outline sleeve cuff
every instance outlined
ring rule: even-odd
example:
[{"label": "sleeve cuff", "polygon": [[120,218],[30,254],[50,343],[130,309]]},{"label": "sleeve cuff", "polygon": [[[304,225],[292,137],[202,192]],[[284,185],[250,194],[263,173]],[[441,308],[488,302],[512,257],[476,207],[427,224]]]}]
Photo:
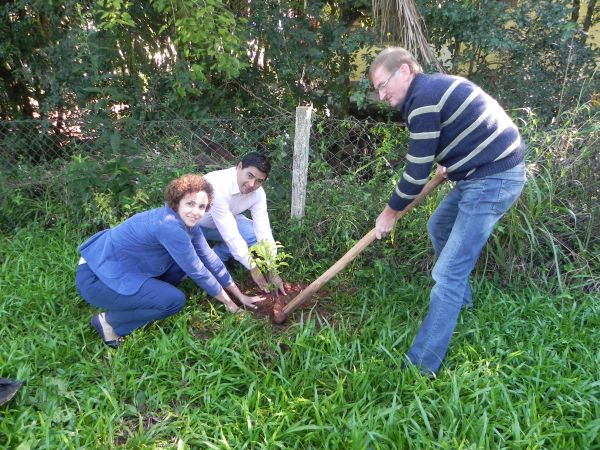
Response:
[{"label": "sleeve cuff", "polygon": [[402,198],[393,193],[387,205],[391,208],[396,211],[401,211],[405,208],[410,204],[410,201]]},{"label": "sleeve cuff", "polygon": [[250,270],[256,266],[256,264],[251,264],[250,260],[248,256],[247,256],[240,258],[238,261],[248,270]]}]

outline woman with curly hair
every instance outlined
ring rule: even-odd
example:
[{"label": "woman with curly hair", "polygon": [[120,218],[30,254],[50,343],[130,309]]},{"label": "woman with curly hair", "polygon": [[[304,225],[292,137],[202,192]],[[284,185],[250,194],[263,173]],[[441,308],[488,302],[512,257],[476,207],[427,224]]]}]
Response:
[{"label": "woman with curly hair", "polygon": [[213,188],[201,175],[187,174],[170,182],[165,191],[166,202],[163,207],[136,214],[115,227],[98,232],[78,247],[81,256],[76,276],[76,285],[79,293],[87,302],[106,311],[92,317],[91,322],[105,344],[114,348],[118,347],[123,337],[151,322],[170,316],[181,310],[185,303],[185,294],[176,286],[187,276],[211,296],[223,303],[232,313],[240,310],[228,294],[234,295],[242,304],[255,309],[254,303],[263,298],[246,296],[236,285],[222,262],[208,245],[198,222],[210,207],[213,196]]}]

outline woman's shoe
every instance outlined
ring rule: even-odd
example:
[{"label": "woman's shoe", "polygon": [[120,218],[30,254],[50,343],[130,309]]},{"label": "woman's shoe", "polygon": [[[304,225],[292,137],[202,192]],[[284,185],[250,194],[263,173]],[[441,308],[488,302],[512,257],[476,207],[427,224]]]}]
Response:
[{"label": "woman's shoe", "polygon": [[110,325],[106,321],[104,317],[104,313],[92,316],[90,323],[96,330],[106,345],[112,348],[118,348],[122,342],[120,337],[118,337]]}]

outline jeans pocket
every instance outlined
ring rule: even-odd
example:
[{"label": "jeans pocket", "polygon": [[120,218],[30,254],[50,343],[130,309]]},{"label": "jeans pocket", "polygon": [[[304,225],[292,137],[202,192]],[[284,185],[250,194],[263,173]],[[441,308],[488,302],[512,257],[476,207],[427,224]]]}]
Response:
[{"label": "jeans pocket", "polygon": [[498,197],[493,206],[493,211],[497,214],[502,215],[512,206],[519,196],[524,186],[524,182],[515,180],[502,180],[501,186],[498,192]]}]

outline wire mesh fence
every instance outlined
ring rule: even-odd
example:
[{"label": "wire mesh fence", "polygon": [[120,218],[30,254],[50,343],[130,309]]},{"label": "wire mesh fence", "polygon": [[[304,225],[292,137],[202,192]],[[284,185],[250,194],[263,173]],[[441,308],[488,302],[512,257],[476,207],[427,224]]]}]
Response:
[{"label": "wire mesh fence", "polygon": [[[90,190],[116,190],[137,184],[140,178],[158,172],[173,174],[192,172],[204,173],[233,165],[248,151],[261,151],[270,157],[273,167],[269,183],[273,201],[289,201],[292,176],[295,114],[291,113],[264,118],[216,118],[200,120],[114,121],[97,118],[82,120],[54,121],[49,120],[0,122],[0,192],[6,195],[19,191],[21,195],[38,195],[45,191],[60,192],[63,201],[70,201]],[[390,167],[401,159],[402,140],[406,138],[399,124],[385,124],[353,119],[340,120],[316,116],[311,123],[309,181],[333,179],[349,174],[355,176],[358,181],[366,179],[378,167]]]},{"label": "wire mesh fence", "polygon": [[[317,117],[312,124],[310,140],[310,157],[313,169],[323,165],[330,176],[335,177],[350,173],[361,179],[367,178],[369,174],[373,174],[374,170],[383,166],[389,168],[396,166],[402,159],[405,153],[408,136],[403,130],[403,125],[392,123],[380,123],[367,120],[363,121],[352,118],[342,120]],[[318,176],[319,172],[314,169],[312,177]]]},{"label": "wire mesh fence", "polygon": [[[109,164],[117,158],[121,158],[140,170],[147,170],[156,167],[179,169],[187,168],[202,171],[227,164],[251,149],[272,153],[272,147],[285,142],[293,131],[288,128],[293,122],[288,116],[280,116],[267,121],[256,122],[240,119],[220,119],[197,121],[178,120],[166,121],[108,123],[101,121],[86,123],[71,122],[58,124],[47,121],[17,121],[0,123],[0,157],[2,161],[3,183],[9,186],[18,187],[30,184],[57,181],[55,176],[67,173],[69,166],[75,160],[83,158],[104,165]],[[45,177],[28,177],[27,173],[44,173]]]}]

